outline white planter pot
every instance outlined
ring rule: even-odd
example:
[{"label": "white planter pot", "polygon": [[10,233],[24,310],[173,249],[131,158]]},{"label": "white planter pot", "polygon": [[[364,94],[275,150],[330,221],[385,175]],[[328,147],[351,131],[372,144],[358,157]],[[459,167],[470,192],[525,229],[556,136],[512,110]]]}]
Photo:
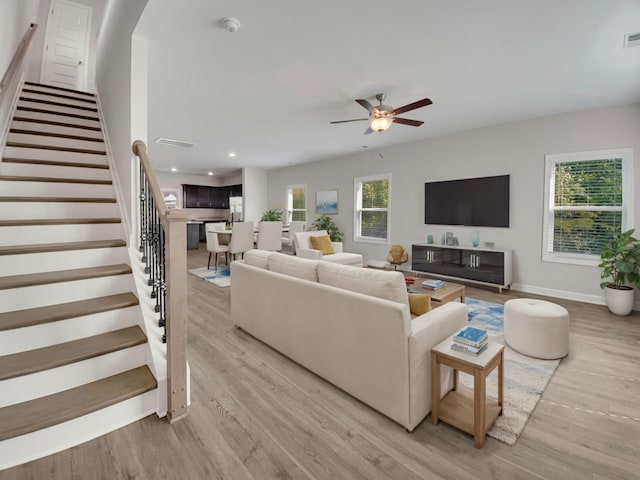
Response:
[{"label": "white planter pot", "polygon": [[605,297],[608,308],[611,313],[622,316],[629,315],[633,308],[634,300],[634,289],[618,289],[607,287],[605,289]]}]

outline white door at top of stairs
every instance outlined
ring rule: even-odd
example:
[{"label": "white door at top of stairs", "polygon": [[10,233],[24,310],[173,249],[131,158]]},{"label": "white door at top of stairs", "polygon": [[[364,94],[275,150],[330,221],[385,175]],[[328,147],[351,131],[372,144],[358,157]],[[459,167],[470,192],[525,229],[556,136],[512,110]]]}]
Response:
[{"label": "white door at top of stairs", "polygon": [[64,0],[52,0],[46,28],[41,77],[41,83],[78,90],[85,91],[87,87],[87,72],[89,37],[92,12],[92,8]]}]

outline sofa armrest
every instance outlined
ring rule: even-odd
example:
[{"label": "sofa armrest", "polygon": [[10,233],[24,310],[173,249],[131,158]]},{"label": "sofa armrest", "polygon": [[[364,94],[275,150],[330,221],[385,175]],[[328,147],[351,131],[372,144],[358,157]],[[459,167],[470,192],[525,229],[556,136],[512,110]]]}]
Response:
[{"label": "sofa armrest", "polygon": [[[411,332],[409,337],[410,393],[410,422],[414,427],[431,411],[431,349],[463,327],[467,325],[468,307],[462,303],[450,302],[411,320]],[[449,367],[441,366],[441,392],[443,396],[452,388],[452,371]]]},{"label": "sofa armrest", "polygon": [[332,242],[334,253],[341,253],[343,250],[342,242]]},{"label": "sofa armrest", "polygon": [[319,260],[322,258],[322,254],[319,250],[309,249],[299,248],[297,249],[296,250],[296,255],[302,258],[312,259],[313,260]]}]

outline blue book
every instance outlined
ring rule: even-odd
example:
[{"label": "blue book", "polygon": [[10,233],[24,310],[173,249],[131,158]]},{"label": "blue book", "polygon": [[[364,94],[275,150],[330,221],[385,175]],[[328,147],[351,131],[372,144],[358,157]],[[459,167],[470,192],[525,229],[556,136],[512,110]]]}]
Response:
[{"label": "blue book", "polygon": [[484,351],[487,348],[488,344],[487,342],[478,348],[467,345],[458,344],[454,342],[452,343],[450,348],[455,351],[459,351],[460,352],[474,355],[478,355]]},{"label": "blue book", "polygon": [[465,344],[473,346],[480,346],[486,340],[488,336],[488,332],[484,330],[475,327],[467,326],[460,330],[453,336],[453,340],[456,342]]}]

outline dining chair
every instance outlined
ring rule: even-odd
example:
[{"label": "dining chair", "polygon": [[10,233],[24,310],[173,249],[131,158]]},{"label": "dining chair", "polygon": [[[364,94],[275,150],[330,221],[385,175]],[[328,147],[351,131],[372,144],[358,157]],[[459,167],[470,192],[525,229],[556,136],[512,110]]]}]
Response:
[{"label": "dining chair", "polygon": [[306,221],[290,221],[289,227],[288,236],[282,236],[282,245],[290,248],[293,254],[295,254],[295,243],[294,239],[295,233],[304,231],[306,227]]},{"label": "dining chair", "polygon": [[283,221],[261,221],[258,226],[257,248],[262,250],[277,251],[282,250],[282,229]]},{"label": "dining chair", "polygon": [[238,253],[243,257],[244,252],[252,249],[254,245],[254,227],[253,222],[237,222],[232,225],[231,238],[228,246],[229,252],[235,259]]},{"label": "dining chair", "polygon": [[229,262],[228,256],[229,252],[228,246],[219,244],[218,233],[214,231],[207,231],[206,234],[206,247],[209,252],[208,260],[208,264],[207,268],[210,269],[210,267],[212,252],[214,256],[215,271],[217,271],[219,260],[219,255],[224,252],[225,258],[225,263],[228,264]]}]

